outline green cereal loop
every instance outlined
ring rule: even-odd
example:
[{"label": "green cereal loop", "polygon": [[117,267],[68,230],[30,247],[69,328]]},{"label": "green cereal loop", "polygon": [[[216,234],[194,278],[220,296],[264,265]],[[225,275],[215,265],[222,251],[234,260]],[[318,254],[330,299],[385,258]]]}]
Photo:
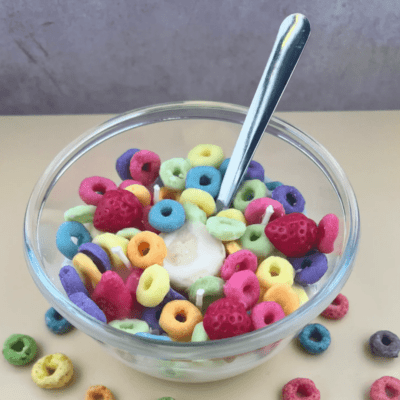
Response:
[{"label": "green cereal loop", "polygon": [[274,249],[274,247],[265,234],[264,230],[265,226],[261,224],[254,224],[248,226],[244,234],[240,239],[240,242],[243,248],[247,249],[253,252],[257,257],[262,259],[267,257],[271,254]]},{"label": "green cereal loop", "polygon": [[192,203],[187,202],[183,204],[183,207],[185,211],[186,219],[187,221],[196,222],[200,222],[204,224],[205,225],[207,221],[207,216],[205,212],[196,205]]},{"label": "green cereal loop", "polygon": [[136,228],[131,227],[129,228],[125,228],[117,232],[116,235],[121,236],[129,240],[137,234],[141,232],[141,230]]},{"label": "green cereal loop", "polygon": [[3,354],[6,360],[11,364],[19,366],[25,365],[32,361],[36,354],[37,350],[37,346],[35,340],[31,337],[27,335],[19,334],[13,334],[7,338],[3,345]]},{"label": "green cereal loop", "polygon": [[204,289],[203,304],[201,308],[200,308],[203,314],[211,303],[223,297],[224,295],[223,288],[225,281],[221,278],[213,276],[206,276],[196,280],[189,288],[189,299],[194,305],[196,302],[196,294],[199,289]]},{"label": "green cereal loop", "polygon": [[150,328],[148,324],[145,321],[137,319],[125,319],[123,320],[114,320],[109,323],[109,325],[115,328],[131,334],[135,334],[139,332],[146,332],[144,333],[150,332]]},{"label": "green cereal loop", "polygon": [[64,220],[67,221],[72,221],[79,222],[83,224],[85,223],[89,223],[93,222],[94,215],[96,208],[96,206],[90,205],[78,205],[78,206],[71,208],[64,213]]},{"label": "green cereal loop", "polygon": [[173,158],[162,163],[160,168],[159,175],[163,182],[164,186],[177,190],[185,190],[186,177],[187,173],[191,168],[191,164],[189,160],[181,158]]},{"label": "green cereal loop", "polygon": [[188,159],[190,160],[192,167],[203,166],[211,166],[217,169],[219,168],[225,158],[222,148],[216,145],[206,144],[201,144],[194,147],[188,154]]},{"label": "green cereal loop", "polygon": [[267,192],[268,190],[265,184],[261,180],[256,179],[246,181],[242,184],[235,197],[233,203],[234,208],[238,209],[244,213],[245,209],[252,200],[265,197],[267,196]]},{"label": "green cereal loop", "polygon": [[231,218],[215,216],[208,218],[206,225],[208,232],[213,236],[222,241],[230,241],[238,239],[244,234],[246,229],[246,225],[242,222]]},{"label": "green cereal loop", "polygon": [[195,327],[192,335],[191,342],[198,342],[207,341],[210,339],[209,338],[204,328],[203,323],[204,322],[199,322]]}]

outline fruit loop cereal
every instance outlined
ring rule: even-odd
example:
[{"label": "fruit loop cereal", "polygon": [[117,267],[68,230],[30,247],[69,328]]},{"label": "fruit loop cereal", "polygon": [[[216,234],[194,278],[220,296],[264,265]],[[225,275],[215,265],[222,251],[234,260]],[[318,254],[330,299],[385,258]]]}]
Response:
[{"label": "fruit loop cereal", "polygon": [[112,393],[107,387],[100,385],[93,385],[95,386],[90,386],[85,395],[85,400],[115,400],[115,399]]},{"label": "fruit loop cereal", "polygon": [[308,352],[312,354],[319,354],[325,351],[329,346],[331,342],[331,337],[329,332],[323,325],[319,324],[311,324],[302,329],[299,335],[299,339],[300,343],[304,349]]},{"label": "fruit loop cereal", "polygon": [[66,355],[59,353],[44,356],[35,363],[32,369],[31,376],[36,385],[42,388],[49,389],[61,388],[67,385],[70,381],[73,375],[73,365],[70,359]]},{"label": "fruit loop cereal", "polygon": [[349,303],[347,297],[342,294],[339,294],[332,302],[321,314],[324,318],[335,320],[337,320],[341,319],[347,314],[349,307]]},{"label": "fruit loop cereal", "polygon": [[320,400],[320,393],[312,380],[305,378],[297,378],[288,382],[283,388],[282,392],[282,396],[283,400],[296,400],[300,399],[305,400]]},{"label": "fruit loop cereal", "polygon": [[[216,340],[237,336],[271,325],[293,312],[308,301],[308,289],[324,276],[329,266],[326,254],[332,252],[339,229],[339,220],[335,214],[327,214],[319,222],[304,216],[305,198],[298,188],[277,182],[266,182],[263,168],[256,160],[251,162],[230,208],[217,213],[216,200],[230,159],[226,158],[221,147],[211,144],[200,144],[187,153],[164,161],[149,149],[132,148],[117,156],[112,162],[121,181],[114,182],[106,177],[94,176],[83,179],[77,190],[84,204],[71,204],[60,224],[56,239],[57,248],[67,258],[59,272],[60,281],[69,299],[89,315],[115,328],[139,337],[182,342]],[[328,318],[335,318],[343,313],[338,297],[323,314]]]},{"label": "fruit loop cereal", "polygon": [[37,348],[36,341],[31,337],[27,335],[19,334],[13,334],[7,338],[3,345],[3,355],[7,361],[11,364],[19,366],[27,364],[33,360],[37,352]]},{"label": "fruit loop cereal", "polygon": [[370,400],[396,400],[400,399],[400,380],[393,377],[388,376],[384,376],[372,383],[370,390]]}]

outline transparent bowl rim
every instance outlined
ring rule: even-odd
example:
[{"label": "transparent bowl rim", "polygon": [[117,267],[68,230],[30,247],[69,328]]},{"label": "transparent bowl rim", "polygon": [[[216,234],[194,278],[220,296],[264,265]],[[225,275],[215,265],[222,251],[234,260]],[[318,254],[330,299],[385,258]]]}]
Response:
[{"label": "transparent bowl rim", "polygon": [[[116,116],[82,134],[63,149],[48,166],[35,185],[27,205],[24,222],[24,252],[29,271],[36,285],[50,304],[79,329],[100,342],[134,354],[140,354],[158,358],[195,359],[218,358],[248,352],[278,341],[296,332],[309,321],[319,315],[341,290],[350,275],[358,248],[360,232],[359,210],[354,192],[348,179],[341,167],[329,152],[314,139],[297,128],[273,115],[268,125],[288,131],[303,143],[304,148],[316,155],[324,163],[324,167],[331,171],[336,179],[334,183],[341,186],[347,198],[342,199],[348,206],[349,231],[347,243],[338,266],[321,291],[305,304],[290,315],[270,326],[244,335],[222,340],[193,343],[168,342],[133,336],[104,324],[85,313],[60,292],[46,275],[40,263],[40,258],[37,246],[37,227],[35,223],[40,219],[41,211],[47,197],[57,180],[55,170],[60,177],[70,164],[66,161],[79,149],[90,149],[90,143],[102,136],[104,141],[107,137],[103,133],[109,129],[122,123],[153,114],[180,111],[206,110],[206,112],[226,112],[240,115],[243,121],[249,108],[227,103],[204,101],[181,101],[154,105],[133,110]],[[35,214],[35,207],[41,203],[40,212]],[[166,118],[161,121],[170,120]]]}]

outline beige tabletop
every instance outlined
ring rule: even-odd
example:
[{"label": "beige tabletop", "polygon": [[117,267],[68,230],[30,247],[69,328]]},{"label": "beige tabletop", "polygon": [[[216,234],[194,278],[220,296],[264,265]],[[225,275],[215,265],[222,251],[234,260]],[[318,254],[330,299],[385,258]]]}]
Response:
[{"label": "beige tabletop", "polygon": [[159,380],[130,369],[105,352],[91,338],[76,330],[62,336],[53,335],[44,324],[44,315],[49,306],[31,279],[24,260],[22,230],[25,207],[32,188],[47,165],[64,146],[89,128],[108,119],[109,115],[18,117],[0,117],[0,232],[1,256],[0,302],[1,306],[0,335],[1,344],[11,333],[24,333],[36,338],[39,348],[39,356],[59,352],[65,353],[73,362],[76,371],[71,385],[61,390],[47,390],[38,388],[30,378],[31,366],[15,367],[0,358],[0,397],[9,400],[30,399],[83,399],[88,386],[96,384],[106,385],[112,390],[117,400],[155,400],[164,396],[171,396],[177,400],[232,399],[264,400],[280,399],[280,391],[285,383],[296,377],[306,377],[313,380],[321,392],[323,400],[369,399],[368,392],[370,385],[377,379],[385,375],[400,378],[400,359],[381,359],[371,356],[366,345],[370,336],[378,330],[389,330],[400,336],[400,261],[395,257],[400,248],[400,111],[384,112],[354,112],[278,113],[279,116],[311,135],[328,149],[343,168],[352,184],[359,203],[362,225],[361,242],[353,273],[342,291],[349,299],[350,311],[342,321],[328,321],[319,316],[316,321],[325,325],[331,331],[332,343],[326,352],[317,356],[309,356],[293,342],[270,361],[240,376],[209,384],[182,384]]}]

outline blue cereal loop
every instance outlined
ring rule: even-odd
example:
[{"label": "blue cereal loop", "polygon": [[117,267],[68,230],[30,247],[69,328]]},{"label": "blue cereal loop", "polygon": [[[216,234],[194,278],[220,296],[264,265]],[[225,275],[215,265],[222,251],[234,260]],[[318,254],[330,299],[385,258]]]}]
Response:
[{"label": "blue cereal loop", "polygon": [[155,340],[164,341],[173,341],[168,336],[156,335],[149,333],[143,332],[139,332],[134,335],[138,336]]},{"label": "blue cereal loop", "polygon": [[272,192],[274,190],[278,187],[283,185],[284,184],[278,181],[267,181],[269,182],[265,182],[265,184],[268,190]]},{"label": "blue cereal loop", "polygon": [[165,199],[155,204],[151,209],[148,216],[148,221],[151,226],[158,230],[162,232],[172,232],[182,227],[185,221],[185,213],[184,209],[182,205],[176,201],[168,199]]},{"label": "blue cereal loop", "polygon": [[300,343],[304,349],[308,352],[312,354],[319,354],[325,351],[329,346],[331,342],[331,337],[329,332],[327,328],[320,324],[311,324],[304,327],[300,334],[299,339]]},{"label": "blue cereal loop", "polygon": [[186,176],[186,189],[190,188],[194,188],[203,190],[209,193],[214,199],[218,195],[220,188],[222,179],[221,176],[221,172],[217,169],[213,167],[209,166],[201,166],[190,169]]},{"label": "blue cereal loop", "polygon": [[58,334],[62,334],[66,333],[72,329],[73,325],[70,323],[63,317],[52,307],[48,309],[48,310],[45,314],[45,322],[47,326],[53,333]]},{"label": "blue cereal loop", "polygon": [[[60,225],[56,235],[56,243],[57,247],[62,254],[69,259],[72,259],[78,252],[78,248],[84,243],[91,242],[92,238],[89,232],[84,225],[78,222],[72,221],[67,221]],[[77,239],[77,245],[72,240],[73,237]]]}]

